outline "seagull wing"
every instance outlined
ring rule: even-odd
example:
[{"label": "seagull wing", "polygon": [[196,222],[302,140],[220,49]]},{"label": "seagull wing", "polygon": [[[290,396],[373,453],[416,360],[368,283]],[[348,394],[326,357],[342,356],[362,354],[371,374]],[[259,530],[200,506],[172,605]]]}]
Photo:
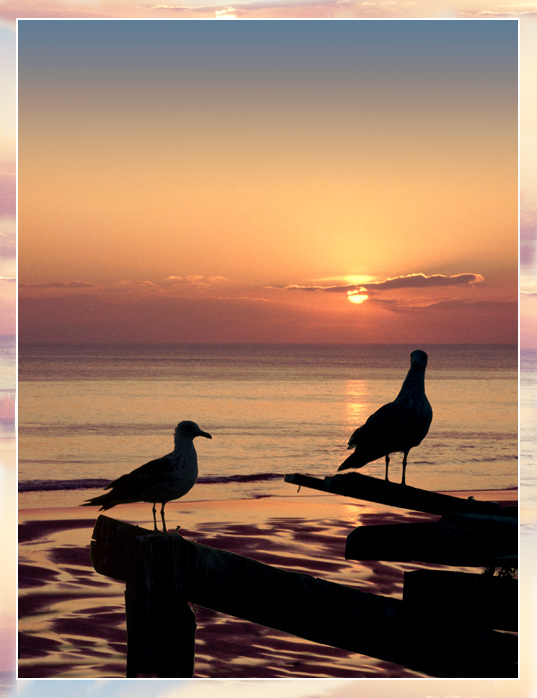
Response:
[{"label": "seagull wing", "polygon": [[[400,421],[402,416],[400,406],[395,402],[391,402],[384,405],[371,415],[361,427],[357,428],[351,436],[348,443],[348,448],[368,446],[375,444],[381,444],[386,441],[388,435],[392,433],[399,428]],[[384,456],[384,453],[379,454]]]},{"label": "seagull wing", "polygon": [[359,468],[368,463],[397,451],[405,451],[418,443],[423,436],[417,440],[415,436],[415,427],[412,417],[400,402],[394,401],[383,406],[370,416],[362,426],[355,430],[349,441],[348,449],[356,448],[354,452],[341,465],[339,470],[350,468]]},{"label": "seagull wing", "polygon": [[121,476],[107,485],[104,489],[111,489],[111,494],[118,499],[125,497],[133,501],[139,501],[138,497],[142,497],[150,490],[153,483],[162,482],[168,475],[171,463],[169,456],[166,456],[150,461],[128,473]]}]

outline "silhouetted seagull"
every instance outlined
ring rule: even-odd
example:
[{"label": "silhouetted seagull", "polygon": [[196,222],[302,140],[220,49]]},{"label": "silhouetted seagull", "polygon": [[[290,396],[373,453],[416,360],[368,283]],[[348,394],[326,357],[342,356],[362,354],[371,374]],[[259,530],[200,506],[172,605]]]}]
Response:
[{"label": "silhouetted seagull", "polygon": [[212,435],[201,430],[197,424],[191,421],[182,421],[177,425],[174,435],[174,450],[168,454],[145,464],[109,483],[105,488],[112,491],[91,499],[80,506],[88,506],[101,505],[100,511],[109,509],[119,504],[138,502],[153,502],[154,531],[158,531],[156,519],[156,502],[161,503],[161,515],[164,533],[167,529],[164,516],[164,507],[167,502],[182,497],[194,486],[198,475],[197,456],[193,441],[195,437],[202,436],[211,439]]},{"label": "silhouetted seagull", "polygon": [[385,478],[388,482],[389,453],[403,452],[402,473],[401,484],[405,484],[405,476],[408,454],[411,448],[419,445],[428,432],[432,419],[432,408],[425,394],[424,380],[428,354],[421,350],[416,350],[411,353],[411,365],[400,391],[395,400],[381,407],[368,418],[366,422],[353,433],[348,444],[348,449],[355,448],[354,452],[339,466],[338,471],[351,468],[360,468],[384,455],[386,464]]}]

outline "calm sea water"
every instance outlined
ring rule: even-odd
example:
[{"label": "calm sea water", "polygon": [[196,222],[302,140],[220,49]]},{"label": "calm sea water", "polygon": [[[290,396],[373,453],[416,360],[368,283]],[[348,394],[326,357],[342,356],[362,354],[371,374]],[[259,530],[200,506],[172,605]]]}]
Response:
[{"label": "calm sea water", "polygon": [[[75,347],[31,345],[19,348],[19,506],[50,506],[76,504],[119,475],[173,448],[173,430],[178,421],[190,418],[213,435],[213,440],[196,439],[201,474],[196,486],[187,496],[188,500],[248,498],[293,493],[297,488],[283,481],[284,474],[298,472],[321,477],[334,474],[348,453],[345,446],[351,433],[378,407],[395,398],[409,366],[409,355],[414,346],[396,345],[261,345],[89,346]],[[410,485],[435,490],[511,488],[518,485],[518,354],[514,346],[434,345],[422,347],[430,354],[425,388],[434,410],[433,424],[425,441],[410,453],[406,480]],[[383,459],[365,466],[362,473],[384,477]],[[391,480],[401,480],[401,456],[397,453],[390,466]]]}]

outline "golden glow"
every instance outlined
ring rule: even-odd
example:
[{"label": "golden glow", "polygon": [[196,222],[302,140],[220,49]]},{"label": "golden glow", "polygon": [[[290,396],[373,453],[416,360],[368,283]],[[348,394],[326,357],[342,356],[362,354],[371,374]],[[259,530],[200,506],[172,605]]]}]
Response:
[{"label": "golden glow", "polygon": [[356,291],[348,291],[348,300],[356,304],[360,304],[367,300],[368,299],[368,295],[366,294],[360,293]]},{"label": "golden glow", "polygon": [[340,278],[346,283],[358,285],[359,284],[365,284],[373,282],[378,280],[377,278],[369,275],[346,275]]}]

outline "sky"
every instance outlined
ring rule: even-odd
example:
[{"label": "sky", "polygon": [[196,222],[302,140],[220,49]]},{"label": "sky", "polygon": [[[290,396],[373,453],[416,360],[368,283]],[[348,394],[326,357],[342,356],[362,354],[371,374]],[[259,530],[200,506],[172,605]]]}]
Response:
[{"label": "sky", "polygon": [[100,342],[516,342],[518,297],[518,30],[517,21],[401,21],[297,22],[47,21],[19,21],[18,55],[19,313],[19,341]]}]

